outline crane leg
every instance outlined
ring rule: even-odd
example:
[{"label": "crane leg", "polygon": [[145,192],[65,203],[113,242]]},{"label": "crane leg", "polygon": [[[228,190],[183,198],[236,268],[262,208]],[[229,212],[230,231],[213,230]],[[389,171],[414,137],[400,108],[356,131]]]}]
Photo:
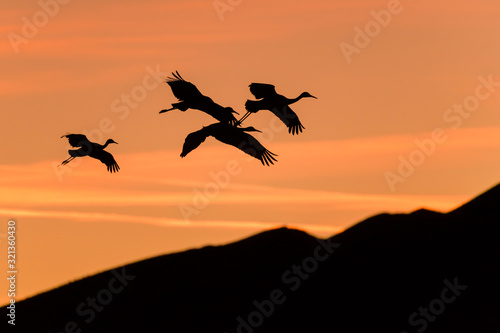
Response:
[{"label": "crane leg", "polygon": [[175,107],[168,109],[164,109],[159,112],[160,114],[166,112],[170,111],[175,109]]},{"label": "crane leg", "polygon": [[237,126],[241,125],[241,124],[244,120],[248,118],[248,116],[253,112],[247,111],[245,115],[244,116],[243,115],[241,119],[237,121],[235,125]]},{"label": "crane leg", "polygon": [[62,162],[60,165],[60,166],[63,165],[67,164],[68,163],[74,159],[75,157],[72,156]]}]

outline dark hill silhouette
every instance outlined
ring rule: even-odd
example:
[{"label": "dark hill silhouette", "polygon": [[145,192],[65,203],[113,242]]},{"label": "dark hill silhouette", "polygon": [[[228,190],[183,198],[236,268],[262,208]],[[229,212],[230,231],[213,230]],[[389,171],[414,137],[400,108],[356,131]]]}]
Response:
[{"label": "dark hill silhouette", "polygon": [[[410,214],[383,214],[372,217],[327,240],[321,241],[303,232],[284,228],[268,231],[229,245],[204,248],[152,258],[86,278],[17,303],[17,326],[23,332],[66,332],[76,332],[80,329],[84,332],[297,332],[500,332],[500,326],[500,214],[500,184],[494,188],[452,212],[444,214],[421,209]],[[90,299],[100,299],[106,303],[92,312],[89,307],[82,307],[86,315],[79,315],[76,309]],[[125,275],[123,284],[116,281],[119,275]]]}]

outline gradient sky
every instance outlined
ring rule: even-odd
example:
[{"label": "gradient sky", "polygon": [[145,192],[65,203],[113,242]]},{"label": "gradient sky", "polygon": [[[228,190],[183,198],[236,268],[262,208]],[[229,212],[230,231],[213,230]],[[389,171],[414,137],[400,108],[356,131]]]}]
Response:
[{"label": "gradient sky", "polygon": [[[328,237],[365,218],[381,212],[408,212],[423,207],[446,212],[497,183],[500,161],[500,34],[500,4],[490,0],[421,1],[283,0],[222,1],[138,0],[93,2],[73,0],[65,4],[46,0],[1,3],[0,84],[1,105],[0,208],[0,240],[4,250],[8,219],[18,221],[18,300],[112,267],[156,255],[212,244],[224,244],[270,228],[288,225],[321,237]],[[264,131],[256,137],[271,151],[279,155],[277,164],[268,168],[233,148],[209,139],[184,159],[178,157],[187,134],[215,121],[199,111],[175,112],[159,115],[158,111],[177,101],[163,80],[175,70],[220,104],[244,114],[244,101],[253,98],[247,86],[252,82],[275,83],[278,92],[293,98],[305,90],[319,98],[302,100],[293,106],[306,128],[299,136],[292,136],[266,110],[250,116],[244,123]],[[60,135],[79,132],[100,143],[111,137],[120,144],[108,147],[122,169],[111,175],[99,161],[86,158],[59,169],[57,165],[67,157],[68,142]],[[0,303],[7,302],[7,284],[1,281]],[[40,3],[44,3],[52,15],[45,14]],[[5,260],[1,260],[0,268],[6,271]],[[377,15],[384,24],[374,23]],[[368,29],[368,37],[359,34]]]}]

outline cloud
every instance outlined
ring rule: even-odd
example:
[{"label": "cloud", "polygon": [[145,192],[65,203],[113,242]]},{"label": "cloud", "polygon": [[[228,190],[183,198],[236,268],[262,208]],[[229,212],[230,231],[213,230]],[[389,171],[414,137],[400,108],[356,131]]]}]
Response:
[{"label": "cloud", "polygon": [[[207,220],[192,222],[180,219],[176,219],[147,216],[141,216],[122,214],[94,212],[64,211],[21,209],[4,209],[0,208],[0,215],[15,219],[27,217],[44,219],[47,218],[90,223],[101,222],[99,223],[115,222],[145,224],[149,224],[164,227],[202,228],[219,229],[241,229],[264,230],[281,227],[284,224],[279,223],[256,221],[239,221],[217,220]],[[321,233],[334,234],[343,231],[344,228],[339,226],[322,224],[297,223],[285,224],[291,228],[299,229],[315,233]]]}]

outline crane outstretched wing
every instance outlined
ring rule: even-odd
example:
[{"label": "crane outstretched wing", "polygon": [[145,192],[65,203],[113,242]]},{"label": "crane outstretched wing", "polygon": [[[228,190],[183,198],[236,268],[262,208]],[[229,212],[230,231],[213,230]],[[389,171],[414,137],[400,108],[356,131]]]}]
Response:
[{"label": "crane outstretched wing", "polygon": [[87,144],[88,143],[90,143],[86,136],[82,134],[69,134],[61,136],[61,138],[65,137],[68,138],[70,145],[74,147],[81,147]]},{"label": "crane outstretched wing", "polygon": [[183,145],[183,149],[180,155],[181,157],[185,157],[188,153],[195,149],[203,142],[204,142],[207,136],[205,128],[204,128],[200,130],[189,134],[185,139],[185,141]]},{"label": "crane outstretched wing", "polygon": [[241,143],[236,147],[247,154],[256,158],[260,160],[263,165],[268,165],[275,163],[272,161],[277,161],[274,156],[278,156],[271,152],[264,147],[259,141],[249,134],[242,132],[241,135]]},{"label": "crane outstretched wing", "polygon": [[277,94],[275,90],[275,86],[270,84],[257,83],[253,83],[249,85],[251,93],[258,99],[273,96]]},{"label": "crane outstretched wing", "polygon": [[288,106],[284,106],[280,108],[272,108],[270,111],[278,117],[288,128],[288,132],[292,134],[299,134],[305,127],[301,123],[296,113]]},{"label": "crane outstretched wing", "polygon": [[173,93],[175,97],[181,101],[197,98],[204,97],[195,85],[183,79],[178,72],[176,72],[171,74],[175,77],[169,77],[166,82],[170,86]]},{"label": "crane outstretched wing", "polygon": [[109,152],[102,150],[95,150],[97,151],[93,151],[88,155],[91,157],[95,158],[99,160],[107,166],[107,170],[112,173],[114,172],[118,172],[120,168],[114,158]]}]

